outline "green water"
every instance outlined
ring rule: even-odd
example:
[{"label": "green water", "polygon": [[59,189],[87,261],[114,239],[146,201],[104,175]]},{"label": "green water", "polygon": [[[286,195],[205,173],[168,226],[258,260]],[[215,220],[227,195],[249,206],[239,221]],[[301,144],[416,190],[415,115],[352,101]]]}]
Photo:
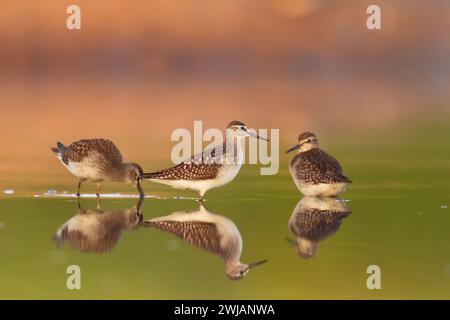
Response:
[{"label": "green water", "polygon": [[[337,145],[323,144],[325,148],[342,162],[345,172],[354,182],[343,197],[352,213],[342,220],[339,230],[319,242],[314,258],[306,259],[300,258],[294,244],[295,236],[290,233],[288,222],[301,196],[293,184],[286,167],[288,158],[283,155],[279,174],[272,176],[259,176],[257,166],[246,166],[231,184],[207,194],[207,210],[229,218],[237,227],[243,239],[241,262],[269,259],[267,263],[251,270],[242,280],[232,281],[227,278],[222,258],[195,247],[167,232],[143,227],[122,231],[120,238],[106,253],[83,253],[65,243],[59,247],[52,239],[59,227],[78,213],[77,200],[26,197],[19,192],[13,196],[2,195],[0,201],[0,298],[62,298],[66,299],[99,298],[252,299],[277,298],[298,299],[321,298],[361,298],[378,299],[401,298],[450,298],[450,158],[449,125],[408,129],[393,138],[390,134],[368,136],[361,138],[336,134]],[[192,200],[148,198],[142,205],[143,219],[149,219],[184,210],[195,210],[199,204]],[[134,199],[103,199],[100,204],[103,211],[114,211],[119,215],[136,204]],[[81,290],[68,290],[66,286],[66,267],[77,264],[81,269]],[[381,290],[368,290],[366,283],[368,276],[366,270],[369,265],[378,265],[381,270]],[[145,183],[147,194],[157,190],[174,195],[192,196],[192,193]],[[81,199],[83,209],[96,209],[96,199]],[[65,190],[74,188],[69,177]]]}]

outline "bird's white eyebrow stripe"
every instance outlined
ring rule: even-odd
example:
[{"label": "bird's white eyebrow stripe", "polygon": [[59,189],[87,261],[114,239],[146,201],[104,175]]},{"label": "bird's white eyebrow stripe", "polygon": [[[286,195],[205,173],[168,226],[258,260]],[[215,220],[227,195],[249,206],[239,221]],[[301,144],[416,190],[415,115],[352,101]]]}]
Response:
[{"label": "bird's white eyebrow stripe", "polygon": [[307,138],[301,141],[299,144],[300,145],[304,143],[310,139],[312,138],[310,137],[308,138]]}]

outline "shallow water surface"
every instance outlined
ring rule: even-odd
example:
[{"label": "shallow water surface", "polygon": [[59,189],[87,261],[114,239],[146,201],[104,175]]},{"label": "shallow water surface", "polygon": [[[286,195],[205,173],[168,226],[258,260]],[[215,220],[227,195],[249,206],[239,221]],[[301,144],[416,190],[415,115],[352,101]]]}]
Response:
[{"label": "shallow water surface", "polygon": [[[316,298],[450,298],[450,244],[449,150],[447,145],[422,144],[434,155],[432,159],[416,151],[415,144],[399,143],[382,150],[354,145],[343,145],[331,150],[342,162],[347,175],[354,181],[342,201],[317,199],[302,199],[291,180],[284,159],[278,176],[258,176],[258,168],[246,166],[231,184],[208,193],[204,209],[191,197],[195,194],[149,184],[143,185],[149,195],[140,206],[137,199],[127,197],[127,192],[97,200],[87,195],[79,201],[69,195],[74,186],[70,182],[49,194],[45,189],[21,187],[13,188],[15,192],[0,195],[0,298],[169,298],[242,299],[277,298],[297,299]],[[263,260],[267,261],[230,280],[227,259],[247,264]],[[68,290],[66,268],[75,264],[81,268],[81,290]],[[381,270],[381,290],[368,290],[367,285],[367,267],[377,265]],[[173,222],[141,226],[141,221],[156,220],[161,217]],[[167,197],[151,196],[154,190],[163,190]]]}]

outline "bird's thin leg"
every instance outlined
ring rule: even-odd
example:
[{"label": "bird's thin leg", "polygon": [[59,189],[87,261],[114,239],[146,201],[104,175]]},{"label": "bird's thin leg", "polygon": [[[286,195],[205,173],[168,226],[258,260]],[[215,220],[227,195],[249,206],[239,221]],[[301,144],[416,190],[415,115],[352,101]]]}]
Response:
[{"label": "bird's thin leg", "polygon": [[101,209],[100,203],[100,199],[101,198],[97,197],[96,209],[99,210]]},{"label": "bird's thin leg", "polygon": [[81,204],[80,197],[77,197],[77,201],[78,209],[81,210]]},{"label": "bird's thin leg", "polygon": [[139,223],[142,222],[143,218],[143,215],[141,210],[142,204],[144,200],[144,198],[142,195],[139,199],[137,204],[136,205],[136,217]]},{"label": "bird's thin leg", "polygon": [[97,182],[97,192],[96,195],[98,199],[100,196],[100,182]]},{"label": "bird's thin leg", "polygon": [[80,191],[81,185],[83,181],[83,180],[80,179],[78,183],[77,192],[76,196],[79,197],[80,197]]},{"label": "bird's thin leg", "polygon": [[144,197],[140,197],[138,200],[137,205],[136,203],[136,208],[139,213],[141,211],[141,207],[144,200]]},{"label": "bird's thin leg", "polygon": [[145,196],[145,195],[141,186],[140,181],[139,179],[136,184],[137,189],[139,193],[139,196],[142,200]]}]

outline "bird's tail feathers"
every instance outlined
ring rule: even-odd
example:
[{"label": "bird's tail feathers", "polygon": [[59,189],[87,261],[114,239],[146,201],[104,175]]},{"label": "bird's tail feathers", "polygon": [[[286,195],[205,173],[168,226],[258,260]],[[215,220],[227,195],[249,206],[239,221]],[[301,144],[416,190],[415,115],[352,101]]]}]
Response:
[{"label": "bird's tail feathers", "polygon": [[58,141],[56,147],[51,147],[51,150],[56,154],[60,154],[63,150],[67,148],[65,145]]}]

